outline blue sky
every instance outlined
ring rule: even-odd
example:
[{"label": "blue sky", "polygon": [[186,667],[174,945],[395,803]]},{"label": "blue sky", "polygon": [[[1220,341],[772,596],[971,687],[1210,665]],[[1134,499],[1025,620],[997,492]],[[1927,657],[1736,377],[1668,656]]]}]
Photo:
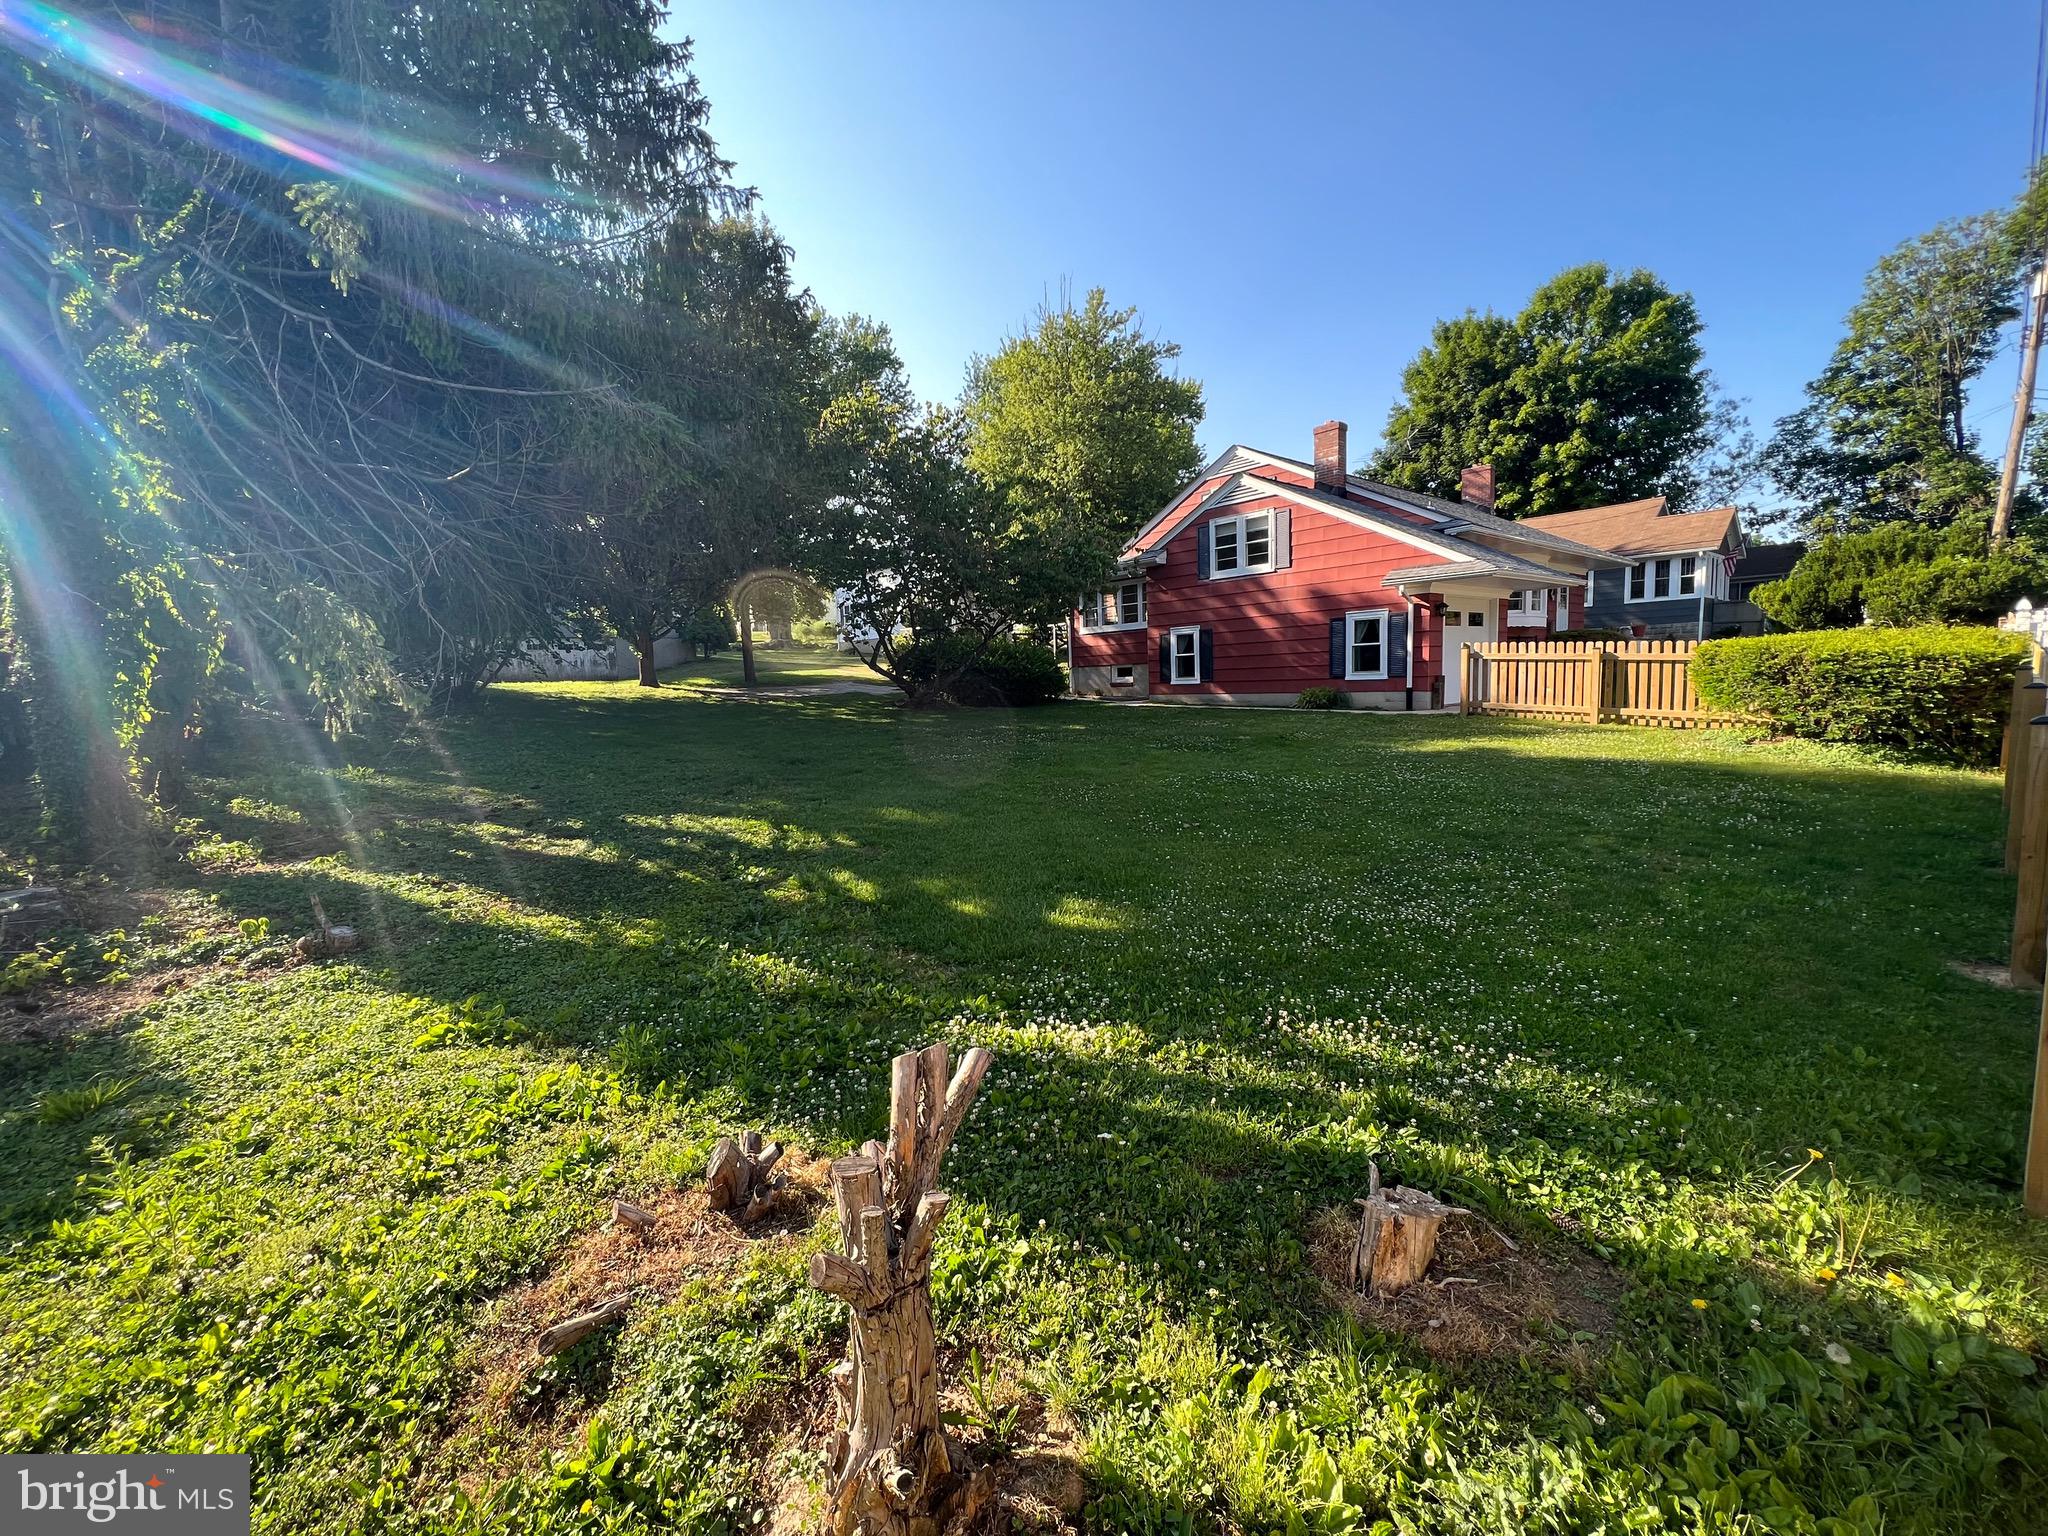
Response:
[{"label": "blue sky", "polygon": [[[1181,368],[1205,384],[1209,450],[1237,440],[1306,457],[1313,425],[1333,415],[1349,420],[1354,459],[1376,444],[1401,371],[1438,318],[1478,307],[1513,312],[1540,281],[1581,260],[1649,268],[1699,301],[1708,365],[1764,429],[1823,364],[1866,269],[1901,238],[2011,199],[2025,177],[2038,10],[2017,0],[1673,5],[1561,3],[835,5],[737,1],[680,8],[670,26],[693,37],[720,144],[796,253],[796,273],[828,307],[885,319],[924,396],[954,398],[968,357],[1026,323],[1041,298],[1099,285],[1184,349]],[[2016,367],[2009,351],[1979,384],[1970,412],[1995,453]]]}]

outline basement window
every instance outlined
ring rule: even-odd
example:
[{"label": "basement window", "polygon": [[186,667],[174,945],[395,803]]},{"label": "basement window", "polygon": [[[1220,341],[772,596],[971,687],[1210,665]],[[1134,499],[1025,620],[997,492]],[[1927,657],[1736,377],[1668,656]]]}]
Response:
[{"label": "basement window", "polygon": [[1112,687],[1131,687],[1135,685],[1134,666],[1118,666],[1112,670]]}]

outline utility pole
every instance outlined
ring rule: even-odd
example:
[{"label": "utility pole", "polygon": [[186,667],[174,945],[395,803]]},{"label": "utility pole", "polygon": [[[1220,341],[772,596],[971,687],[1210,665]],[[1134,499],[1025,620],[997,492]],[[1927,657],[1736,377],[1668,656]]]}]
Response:
[{"label": "utility pole", "polygon": [[2020,380],[2016,394],[2014,415],[2005,455],[1990,540],[1995,548],[2008,538],[2013,503],[2027,427],[2031,418],[2037,366],[2042,340],[2044,306],[2048,306],[2048,260],[2036,270],[2030,290],[2021,341],[2022,358]]}]

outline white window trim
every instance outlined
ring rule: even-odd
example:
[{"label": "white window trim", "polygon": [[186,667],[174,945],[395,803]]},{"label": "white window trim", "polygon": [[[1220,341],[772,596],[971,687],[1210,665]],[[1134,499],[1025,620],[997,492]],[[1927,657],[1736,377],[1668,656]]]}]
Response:
[{"label": "white window trim", "polygon": [[[1646,557],[1624,570],[1624,604],[1631,605],[1676,602],[1697,602],[1700,596],[1699,582],[1708,576],[1705,562],[1719,557],[1699,552],[1679,552]],[[1695,591],[1682,593],[1678,589],[1680,578],[1679,562],[1687,557],[1695,560]],[[1652,567],[1659,562],[1668,562],[1671,591],[1661,596],[1656,594]],[[1639,571],[1643,577],[1643,596],[1632,595],[1634,578]]]},{"label": "white window trim", "polygon": [[[1200,651],[1200,626],[1176,627],[1169,632],[1169,646],[1168,650],[1169,674],[1165,681],[1172,686],[1199,685],[1201,668]],[[1178,641],[1182,635],[1191,637],[1192,641],[1189,656],[1192,668],[1192,675],[1183,678],[1179,674],[1180,653]]]},{"label": "white window trim", "polygon": [[[1549,609],[1549,588],[1519,589],[1509,595],[1507,610],[1511,623],[1519,616],[1523,628],[1532,623],[1548,626]],[[1517,598],[1524,599],[1523,607],[1514,606]],[[1526,600],[1534,597],[1533,605]]]},{"label": "white window trim", "polygon": [[[1230,579],[1235,577],[1271,573],[1275,568],[1277,530],[1273,510],[1265,509],[1215,519],[1205,526],[1203,537],[1209,540],[1209,557],[1210,579]],[[1248,521],[1263,518],[1267,525],[1267,554],[1264,562],[1255,565],[1245,562],[1245,527]],[[1233,527],[1238,564],[1229,571],[1218,571],[1215,562],[1215,529],[1226,526]]]},{"label": "white window trim", "polygon": [[[1388,677],[1388,655],[1390,644],[1388,618],[1390,610],[1380,609],[1351,611],[1345,615],[1344,646],[1345,681],[1385,681]],[[1376,617],[1380,626],[1380,667],[1376,672],[1356,672],[1352,666],[1356,620]]]},{"label": "white window trim", "polygon": [[[1148,595],[1142,578],[1134,582],[1119,582],[1089,594],[1084,594],[1079,608],[1082,632],[1088,634],[1111,633],[1122,631],[1145,629],[1148,624]],[[1135,587],[1138,592],[1139,617],[1134,621],[1121,621],[1115,624],[1089,623],[1088,618],[1088,597],[1092,595],[1097,601],[1099,613],[1102,596],[1112,592],[1120,593],[1126,587]],[[1119,612],[1121,617],[1122,605],[1119,599]]]}]

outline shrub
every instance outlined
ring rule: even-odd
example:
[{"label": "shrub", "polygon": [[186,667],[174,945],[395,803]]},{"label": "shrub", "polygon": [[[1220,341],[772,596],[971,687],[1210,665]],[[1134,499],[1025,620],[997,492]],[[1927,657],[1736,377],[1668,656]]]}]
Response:
[{"label": "shrub", "polygon": [[1794,736],[1880,746],[1967,763],[1988,764],[1997,758],[2014,670],[2028,651],[2024,637],[1987,628],[1932,627],[1819,631],[1706,641],[1695,652],[1691,670],[1702,700],[1715,708],[1761,717]]},{"label": "shrub", "polygon": [[1556,631],[1547,638],[1559,641],[1592,641],[1625,640],[1633,637],[1629,631],[1617,628],[1586,627]]},{"label": "shrub", "polygon": [[1048,648],[1025,641],[999,638],[976,651],[976,641],[971,636],[942,636],[914,642],[897,654],[892,676],[916,702],[947,701],[963,705],[1024,707],[1049,703],[1065,694],[1067,683],[1064,669]]},{"label": "shrub", "polygon": [[1805,553],[1782,580],[1757,587],[1752,600],[1777,623],[1793,630],[1851,627],[1864,623],[1904,627],[1934,623],[1987,624],[2009,610],[2018,597],[2048,587],[2048,566],[2024,538],[1992,551],[1985,528],[1963,524],[1941,531],[1905,524],[1889,524],[1860,533],[1822,537]]},{"label": "shrub", "polygon": [[1293,708],[1305,710],[1326,710],[1349,709],[1352,703],[1351,696],[1344,690],[1324,685],[1307,687],[1297,695]]}]

